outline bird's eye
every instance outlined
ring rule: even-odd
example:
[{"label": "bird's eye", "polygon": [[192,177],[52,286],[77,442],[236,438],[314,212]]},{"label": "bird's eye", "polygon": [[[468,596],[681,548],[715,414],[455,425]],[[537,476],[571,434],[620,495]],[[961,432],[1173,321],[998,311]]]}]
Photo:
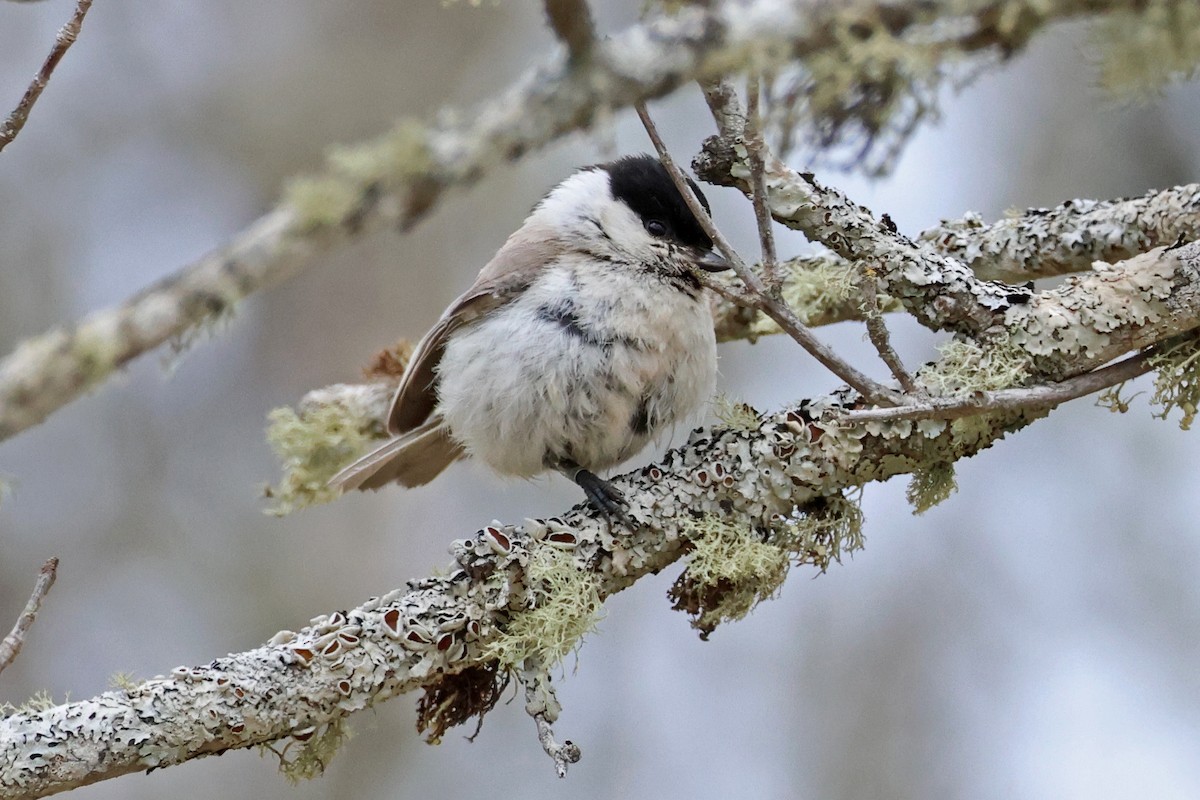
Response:
[{"label": "bird's eye", "polygon": [[661,221],[656,219],[652,219],[645,222],[645,228],[653,237],[662,237],[666,235],[668,230],[667,225]]}]

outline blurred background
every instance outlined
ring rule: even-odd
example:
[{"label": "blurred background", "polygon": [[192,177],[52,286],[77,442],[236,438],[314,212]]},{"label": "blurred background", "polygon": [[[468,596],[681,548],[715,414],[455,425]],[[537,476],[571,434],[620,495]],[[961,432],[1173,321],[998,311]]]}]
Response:
[{"label": "blurred background", "polygon": [[[1196,490],[1197,434],[1151,418],[1143,396],[1122,416],[1079,401],[958,467],[959,493],[921,518],[909,513],[902,480],[866,488],[867,548],[821,577],[795,570],[780,598],[702,643],[663,597],[677,568],[610,600],[604,622],[560,683],[560,734],[582,744],[585,758],[559,783],[519,702],[495,709],[472,745],[454,731],[433,748],[416,735],[411,695],[351,719],[354,735],[321,779],[291,787],[270,758],[242,751],[80,789],[82,798],[756,797],[847,798],[1196,798],[1200,792],[1200,494]],[[96,392],[0,447],[0,472],[14,487],[0,509],[0,627],[8,630],[46,557],[61,556],[59,579],[18,661],[0,677],[0,701],[20,703],[39,690],[79,699],[105,690],[116,672],[143,678],[256,646],[273,634],[445,566],[447,543],[489,521],[551,514],[579,501],[577,489],[559,478],[507,483],[477,465],[460,464],[427,488],[354,497],[280,520],[263,515],[260,488],[278,473],[262,434],[267,412],[325,384],[353,379],[375,350],[402,335],[419,337],[548,188],[579,164],[650,147],[630,113],[596,138],[575,136],[450,197],[410,235],[378,234],[338,252],[284,286],[246,302],[232,321],[171,365],[151,354]],[[272,205],[287,177],[315,167],[330,144],[373,137],[398,117],[484,101],[555,45],[534,3],[260,0],[193,3],[98,2],[20,137],[0,158],[0,348],[118,300],[216,246]],[[1072,197],[1110,198],[1195,180],[1200,153],[1200,90],[1194,83],[1132,105],[1098,91],[1083,29],[1066,25],[944,105],[942,121],[918,135],[891,178],[873,183],[845,175],[823,175],[912,235],[946,217],[1058,203]],[[765,409],[832,389],[835,380],[785,340],[723,345],[721,391]],[[0,5],[0,114],[15,104],[74,5],[68,0]],[[712,125],[694,87],[654,106],[671,146],[686,161]],[[734,191],[708,188],[718,222],[752,254],[752,212]],[[826,340],[882,375],[857,326],[823,329]],[[903,320],[892,321],[899,348],[914,363],[932,356],[933,339]],[[641,0],[594,4],[604,32],[634,22]],[[803,238],[781,232],[781,253],[802,252]]]}]

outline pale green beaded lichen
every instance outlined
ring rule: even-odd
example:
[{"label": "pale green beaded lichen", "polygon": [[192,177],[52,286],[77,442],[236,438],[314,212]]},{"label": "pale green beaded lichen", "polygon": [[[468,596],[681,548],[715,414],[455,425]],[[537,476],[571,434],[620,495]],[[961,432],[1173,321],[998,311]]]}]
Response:
[{"label": "pale green beaded lichen", "polygon": [[365,452],[371,444],[384,436],[379,420],[354,416],[342,405],[323,405],[297,412],[287,407],[276,408],[268,414],[269,425],[265,436],[280,462],[283,474],[278,485],[267,490],[264,494],[275,502],[266,512],[275,516],[283,516],[301,509],[330,502],[340,496],[340,490],[330,486],[329,481],[337,472]]},{"label": "pale green beaded lichen", "polygon": [[1179,424],[1181,429],[1188,430],[1194,422],[1200,402],[1200,340],[1193,336],[1187,336],[1167,346],[1149,359],[1157,371],[1151,403],[1159,408],[1154,416],[1165,419],[1172,410],[1179,409],[1182,413]]},{"label": "pale green beaded lichen", "polygon": [[988,342],[986,346],[960,337],[937,346],[942,358],[919,371],[920,382],[934,395],[944,397],[963,396],[980,391],[991,391],[1022,385],[1030,376],[1030,359],[1027,353],[1009,337]]},{"label": "pale green beaded lichen", "polygon": [[602,615],[603,607],[600,595],[600,581],[595,573],[581,569],[572,553],[544,543],[537,543],[531,547],[523,579],[532,607],[515,613],[503,631],[486,646],[483,660],[498,660],[503,667],[518,668],[530,659],[550,670],[579,647],[584,636],[594,630]]},{"label": "pale green beaded lichen", "polygon": [[914,471],[906,491],[906,498],[913,508],[913,513],[919,515],[949,498],[958,488],[955,478],[955,465],[951,462],[942,462]]}]

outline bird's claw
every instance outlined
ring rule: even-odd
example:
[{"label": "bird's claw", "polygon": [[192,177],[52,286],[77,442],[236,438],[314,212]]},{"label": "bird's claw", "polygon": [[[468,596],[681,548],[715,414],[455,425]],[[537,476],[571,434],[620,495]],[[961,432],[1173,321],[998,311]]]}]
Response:
[{"label": "bird's claw", "polygon": [[624,495],[615,485],[585,469],[580,469],[571,477],[584,491],[590,505],[604,516],[611,526],[615,520],[631,530],[638,528],[638,523],[629,515]]}]

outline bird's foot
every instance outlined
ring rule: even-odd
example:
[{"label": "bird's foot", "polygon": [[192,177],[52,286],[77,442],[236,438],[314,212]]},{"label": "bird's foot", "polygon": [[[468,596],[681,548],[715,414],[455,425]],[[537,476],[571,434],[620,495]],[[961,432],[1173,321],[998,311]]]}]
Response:
[{"label": "bird's foot", "polygon": [[630,529],[638,528],[637,522],[629,515],[624,495],[620,490],[611,483],[586,469],[577,467],[567,471],[567,475],[583,489],[590,505],[602,514],[611,525],[616,521]]}]

